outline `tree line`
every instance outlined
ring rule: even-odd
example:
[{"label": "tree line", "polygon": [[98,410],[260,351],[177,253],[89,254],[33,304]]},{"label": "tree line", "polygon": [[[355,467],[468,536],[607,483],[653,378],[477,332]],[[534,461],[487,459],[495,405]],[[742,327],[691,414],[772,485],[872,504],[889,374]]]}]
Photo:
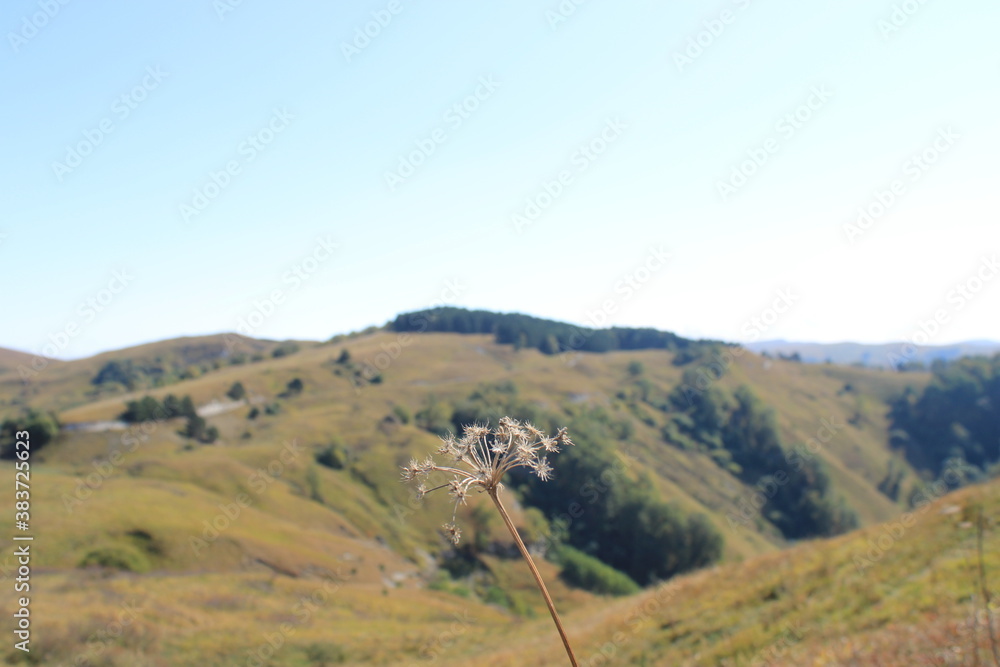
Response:
[{"label": "tree line", "polygon": [[150,421],[160,421],[178,418],[186,418],[186,425],[179,433],[183,436],[207,444],[215,441],[219,436],[219,430],[214,426],[209,426],[204,418],[198,415],[193,401],[189,395],[178,397],[172,394],[167,394],[162,401],[148,395],[138,400],[127,402],[125,411],[118,417],[123,421],[129,423],[140,423]]},{"label": "tree line", "polygon": [[481,310],[470,310],[454,307],[441,307],[398,315],[388,326],[395,332],[443,332],[493,335],[496,343],[511,345],[518,349],[531,347],[549,355],[569,351],[604,352],[616,350],[660,349],[676,351],[702,345],[706,342],[687,339],[671,333],[649,328],[621,328],[595,329],[514,313],[499,313]]},{"label": "tree line", "polygon": [[[970,357],[948,362],[939,360],[932,364],[932,380],[920,392],[910,387],[890,404],[891,444],[900,450],[915,467],[934,475],[940,475],[947,469],[960,470],[968,482],[1000,471],[1000,353],[990,357]],[[952,487],[956,477],[952,474]]]}]

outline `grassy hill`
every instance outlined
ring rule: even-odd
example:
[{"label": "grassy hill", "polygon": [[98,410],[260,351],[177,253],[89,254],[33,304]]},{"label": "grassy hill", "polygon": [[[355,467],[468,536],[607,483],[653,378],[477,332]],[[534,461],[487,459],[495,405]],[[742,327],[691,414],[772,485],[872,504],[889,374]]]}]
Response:
[{"label": "grassy hill", "polygon": [[[460,509],[458,520],[479,566],[467,573],[440,533],[452,507],[445,496],[415,500],[412,489],[399,482],[399,465],[435,450],[439,441],[416,417],[434,404],[458,405],[483,386],[515,386],[518,402],[565,420],[596,414],[619,430],[614,453],[626,477],[686,511],[704,514],[726,540],[720,565],[614,603],[562,583],[556,563],[539,560],[559,607],[567,611],[570,631],[590,651],[626,632],[614,664],[665,664],[668,655],[687,664],[748,664],[753,652],[767,646],[808,599],[823,599],[804,619],[810,630],[789,654],[812,658],[835,648],[832,627],[870,647],[890,640],[892,623],[941,627],[960,617],[969,573],[951,562],[968,551],[968,528],[954,528],[954,515],[928,512],[879,565],[857,580],[850,575],[857,546],[905,509],[878,489],[891,463],[904,471],[904,490],[918,482],[915,473],[888,448],[887,402],[908,384],[923,385],[929,376],[769,360],[751,354],[729,355],[723,373],[711,372],[711,385],[728,394],[745,385],[775,411],[776,428],[787,448],[804,448],[826,464],[833,493],[845,500],[868,532],[793,546],[761,516],[735,527],[731,519],[757,491],[708,452],[664,438],[670,415],[655,406],[692,371],[710,370],[714,357],[695,358],[677,366],[672,350],[640,350],[550,355],[496,343],[490,335],[377,331],[322,344],[304,342],[275,355],[281,343],[219,337],[166,341],[76,361],[54,363],[25,385],[11,370],[24,359],[0,354],[0,419],[25,408],[56,411],[63,425],[115,421],[130,399],[188,394],[199,407],[222,401],[235,382],[247,389],[242,404],[207,418],[221,433],[214,445],[197,444],[181,435],[183,419],[64,431],[32,460],[38,658],[46,665],[104,647],[91,664],[232,664],[278,643],[268,664],[358,664],[400,664],[437,653],[444,664],[559,664],[559,648],[542,603],[499,520],[483,510],[483,497]],[[136,386],[93,384],[108,363],[127,360],[135,367],[176,369],[158,381],[141,376]],[[516,523],[529,539],[543,540],[550,525],[513,487],[507,492]],[[847,611],[896,585],[904,588],[880,614]],[[965,507],[980,500],[996,508],[996,488],[990,486],[947,501]],[[630,612],[660,600],[645,622],[622,626]],[[926,619],[912,600],[944,605],[939,619]],[[923,559],[950,564],[929,585]],[[0,551],[0,575],[11,576],[12,548]],[[906,544],[920,554],[888,568]],[[137,606],[133,621],[121,626],[122,604]],[[121,635],[89,641],[111,626]],[[302,382],[301,394],[286,391],[295,378]]]},{"label": "grassy hill", "polygon": [[43,406],[47,409],[58,410],[93,401],[105,396],[122,394],[126,387],[114,382],[98,382],[104,369],[112,362],[133,368],[132,385],[136,388],[150,388],[167,385],[202,375],[231,362],[235,358],[246,360],[267,358],[280,348],[293,349],[298,343],[257,340],[234,334],[221,334],[210,336],[188,337],[152,343],[100,354],[84,359],[67,362],[0,348],[0,415],[18,406]]}]

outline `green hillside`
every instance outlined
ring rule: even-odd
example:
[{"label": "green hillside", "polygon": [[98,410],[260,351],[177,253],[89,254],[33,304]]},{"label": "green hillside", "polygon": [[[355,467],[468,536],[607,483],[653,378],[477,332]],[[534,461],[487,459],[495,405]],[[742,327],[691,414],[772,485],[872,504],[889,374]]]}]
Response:
[{"label": "green hillside", "polygon": [[[275,664],[395,664],[436,652],[457,663],[483,649],[495,664],[521,664],[507,646],[518,637],[541,656],[556,648],[541,600],[501,523],[478,497],[458,511],[464,544],[453,550],[440,531],[453,509],[446,496],[419,499],[400,480],[400,465],[437,450],[439,432],[464,422],[518,411],[547,426],[568,426],[578,446],[553,458],[556,479],[541,486],[512,478],[507,493],[518,528],[539,549],[563,542],[614,564],[644,585],[643,570],[631,569],[604,543],[588,545],[575,530],[607,516],[616,524],[632,519],[619,503],[651,508],[680,527],[699,514],[722,540],[716,568],[680,576],[688,602],[708,605],[697,622],[662,616],[637,632],[626,653],[655,665],[674,649],[701,665],[763,645],[805,590],[831,587],[838,569],[851,567],[847,547],[864,538],[853,534],[787,549],[796,540],[840,532],[853,523],[818,522],[815,512],[854,517],[862,528],[896,519],[922,482],[906,461],[889,448],[889,405],[909,386],[921,391],[930,375],[775,361],[713,343],[594,352],[541,350],[497,341],[493,335],[377,330],[328,342],[290,344],[220,336],[166,341],[71,362],[54,362],[23,382],[17,369],[27,360],[16,353],[0,354],[0,421],[32,411],[56,413],[63,429],[32,458],[39,656],[44,665],[95,649],[91,637],[109,623],[124,602],[145,605],[134,621],[91,664],[232,664],[287,622]],[[656,589],[613,603],[565,583],[555,560],[539,560],[556,600],[583,643],[594,648],[613,635],[616,616],[659,594]],[[188,396],[220,437],[208,445],[184,436],[184,417],[119,424],[128,401]],[[773,606],[753,592],[782,567],[796,572],[795,584],[784,583]],[[574,501],[583,508],[578,523],[564,526],[556,519]],[[750,576],[754,585],[728,594],[718,581]],[[951,558],[944,541],[925,548],[927,558]],[[870,631],[862,614],[857,624],[840,615],[845,632]],[[655,527],[638,523],[633,538],[655,540]],[[809,623],[840,612],[819,607]],[[433,639],[447,632],[461,637],[456,645]],[[13,565],[10,547],[0,553],[0,567]],[[763,626],[735,631],[755,618],[767,618]],[[949,581],[967,576],[955,568],[940,575]],[[246,394],[234,400],[231,390],[238,382]],[[313,610],[296,604],[314,595]],[[559,664],[556,654],[533,664]]]}]

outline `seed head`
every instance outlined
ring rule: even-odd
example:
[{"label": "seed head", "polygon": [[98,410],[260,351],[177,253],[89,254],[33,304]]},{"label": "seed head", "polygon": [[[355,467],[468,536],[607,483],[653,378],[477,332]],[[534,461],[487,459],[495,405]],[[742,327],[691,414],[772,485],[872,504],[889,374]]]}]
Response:
[{"label": "seed head", "polygon": [[[491,430],[487,425],[473,424],[465,427],[461,439],[449,434],[443,438],[437,453],[452,459],[455,465],[438,465],[430,457],[419,463],[415,458],[402,468],[403,481],[423,479],[434,470],[454,475],[450,482],[429,490],[446,487],[456,502],[451,523],[445,525],[444,529],[453,543],[457,544],[460,537],[460,531],[454,522],[458,504],[466,502],[469,490],[474,486],[495,495],[502,487],[502,478],[510,470],[517,467],[527,467],[545,482],[552,477],[552,469],[543,453],[556,453],[563,445],[573,445],[564,428],[560,429],[554,437],[550,437],[529,423],[523,423],[506,416],[499,420],[497,427]],[[416,490],[421,496],[429,492],[421,483]]]}]

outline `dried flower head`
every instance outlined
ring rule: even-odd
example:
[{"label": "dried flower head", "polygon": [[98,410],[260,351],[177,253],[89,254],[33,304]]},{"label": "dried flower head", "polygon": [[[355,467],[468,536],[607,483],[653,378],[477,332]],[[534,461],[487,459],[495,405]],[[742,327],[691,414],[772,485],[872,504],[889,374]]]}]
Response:
[{"label": "dried flower head", "polygon": [[458,544],[460,532],[454,522],[458,505],[465,502],[470,490],[474,487],[493,495],[503,488],[502,479],[507,472],[518,467],[527,467],[545,482],[552,477],[552,471],[545,454],[558,452],[561,446],[574,445],[563,427],[552,438],[528,423],[522,423],[510,417],[502,417],[495,429],[477,424],[466,426],[460,439],[451,434],[443,438],[438,453],[451,459],[455,465],[438,465],[430,457],[421,462],[413,459],[402,469],[403,481],[423,480],[431,473],[437,471],[454,475],[448,483],[429,489],[421,483],[417,490],[422,495],[441,488],[447,488],[456,501],[452,521],[443,527],[453,543]]}]

